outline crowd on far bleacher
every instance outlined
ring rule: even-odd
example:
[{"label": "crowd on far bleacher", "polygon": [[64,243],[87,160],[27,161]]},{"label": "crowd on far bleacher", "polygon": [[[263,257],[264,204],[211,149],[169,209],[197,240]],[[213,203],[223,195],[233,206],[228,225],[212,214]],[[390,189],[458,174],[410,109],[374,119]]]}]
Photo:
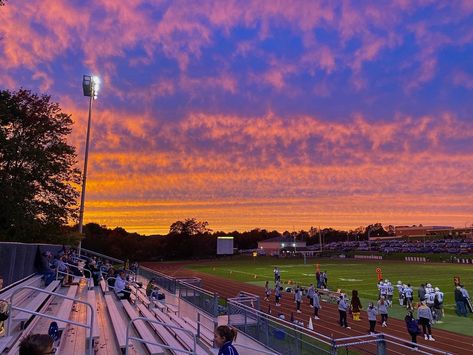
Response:
[{"label": "crowd on far bleacher", "polygon": [[473,253],[473,240],[469,239],[437,239],[415,240],[396,239],[388,240],[381,239],[374,241],[344,241],[327,243],[323,247],[324,250],[343,252],[357,251],[362,252],[367,252],[367,251],[383,253],[383,254],[398,253],[446,253],[458,255],[465,254],[469,254]]}]

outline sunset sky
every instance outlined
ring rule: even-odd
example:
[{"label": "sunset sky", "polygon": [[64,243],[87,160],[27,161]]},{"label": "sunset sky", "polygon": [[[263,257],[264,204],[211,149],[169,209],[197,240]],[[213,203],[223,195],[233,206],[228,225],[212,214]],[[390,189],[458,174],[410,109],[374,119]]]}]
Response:
[{"label": "sunset sky", "polygon": [[85,216],[85,220],[147,234],[166,233],[172,221],[192,217],[207,221],[213,230],[240,231],[258,228],[283,230],[304,229],[316,226],[348,229],[371,223],[465,226],[473,224],[473,0],[273,1],[220,1],[10,0],[0,10],[0,89],[26,88],[51,95],[75,121],[71,143],[76,146],[81,169],[83,160],[88,103],[82,95],[82,74],[98,74],[104,84],[94,105]]}]

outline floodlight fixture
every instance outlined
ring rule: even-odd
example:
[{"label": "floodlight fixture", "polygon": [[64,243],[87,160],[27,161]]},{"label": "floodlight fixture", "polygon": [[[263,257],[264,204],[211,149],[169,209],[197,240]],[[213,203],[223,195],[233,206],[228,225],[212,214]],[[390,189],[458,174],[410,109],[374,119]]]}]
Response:
[{"label": "floodlight fixture", "polygon": [[92,97],[95,101],[97,99],[99,88],[100,90],[100,84],[101,82],[99,77],[94,75],[83,75],[83,82],[82,80],[83,92],[84,96],[88,97]]}]

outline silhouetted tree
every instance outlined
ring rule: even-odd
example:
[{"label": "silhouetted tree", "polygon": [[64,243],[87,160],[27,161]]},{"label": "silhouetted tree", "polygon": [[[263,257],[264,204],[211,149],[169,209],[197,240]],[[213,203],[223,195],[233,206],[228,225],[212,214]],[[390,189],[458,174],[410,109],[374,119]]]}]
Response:
[{"label": "silhouetted tree", "polygon": [[70,115],[62,112],[58,104],[51,101],[50,96],[44,95],[40,96],[28,90],[21,89],[16,92],[0,91],[0,238],[21,241],[33,241],[46,231],[49,235],[56,233],[60,234],[60,228],[76,216],[77,209],[76,204],[78,194],[76,187],[80,180],[80,171],[75,168],[76,160],[75,148],[67,143],[66,138],[71,133],[72,120]]},{"label": "silhouetted tree", "polygon": [[174,235],[185,235],[189,236],[200,235],[208,233],[212,231],[212,230],[208,228],[208,222],[204,221],[204,222],[197,221],[195,218],[191,218],[184,221],[177,221],[173,223],[170,227],[169,234]]}]

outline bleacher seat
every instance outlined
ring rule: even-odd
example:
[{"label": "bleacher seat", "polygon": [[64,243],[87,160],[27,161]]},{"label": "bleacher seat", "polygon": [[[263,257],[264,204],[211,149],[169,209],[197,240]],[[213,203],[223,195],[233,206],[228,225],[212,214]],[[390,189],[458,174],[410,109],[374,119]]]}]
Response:
[{"label": "bleacher seat", "polygon": [[[21,307],[33,311],[37,311],[40,307],[46,300],[49,296],[47,293],[39,292],[25,307]],[[32,314],[22,311],[12,318],[18,322],[24,323],[28,321],[32,316]],[[54,292],[59,285],[61,281],[55,280],[48,285],[44,290]]]},{"label": "bleacher seat", "polygon": [[[73,305],[74,301],[69,299],[63,299],[63,301],[59,310],[58,314],[58,318],[66,319],[70,319],[70,315]],[[74,298],[76,295],[78,287],[77,285],[74,285],[69,287],[68,291],[66,296]],[[67,323],[59,321],[58,326],[60,331],[64,330],[67,325]]]},{"label": "bleacher seat", "polygon": [[115,334],[115,335],[119,348],[123,350],[126,348],[126,330],[127,324],[123,320],[121,316],[113,298],[114,296],[110,294],[106,294],[104,297],[111,320]]},{"label": "bleacher seat", "polygon": [[[185,347],[187,350],[192,351],[194,350],[194,340],[185,329],[195,334],[195,330],[188,324],[176,315],[172,313],[166,314],[156,308],[152,310],[157,319],[167,324],[169,324],[178,327],[182,329],[171,328],[167,328],[170,333],[174,334]],[[197,354],[205,354],[207,353],[200,345],[196,344],[196,350]]]},{"label": "bleacher seat", "polygon": [[[95,340],[99,338],[100,334],[100,330],[98,324],[97,306],[95,290],[88,290],[87,295],[87,302],[91,304],[94,314],[93,329],[92,336],[92,340]],[[87,324],[90,324],[90,320],[91,316],[90,310],[87,306]],[[87,334],[88,338],[90,333]]]},{"label": "bleacher seat", "polygon": [[[156,333],[163,342],[164,344],[177,349],[183,349],[182,344],[173,336],[171,332],[162,325],[154,323],[150,323],[150,326],[154,329]],[[150,319],[156,319],[151,312],[151,311],[142,305],[138,305],[138,309],[143,316]],[[177,354],[182,354],[182,352],[176,351],[171,351],[172,353]],[[160,321],[159,319],[156,320]]]},{"label": "bleacher seat", "polygon": [[[133,324],[138,333],[142,339],[148,341],[152,342],[156,342],[156,340],[146,325],[144,321],[137,321],[133,323]],[[131,304],[126,300],[122,300],[122,305],[123,303],[124,308],[130,319],[133,319],[139,316]],[[151,355],[158,354],[163,354],[163,349],[156,345],[145,343],[145,346]]]}]

